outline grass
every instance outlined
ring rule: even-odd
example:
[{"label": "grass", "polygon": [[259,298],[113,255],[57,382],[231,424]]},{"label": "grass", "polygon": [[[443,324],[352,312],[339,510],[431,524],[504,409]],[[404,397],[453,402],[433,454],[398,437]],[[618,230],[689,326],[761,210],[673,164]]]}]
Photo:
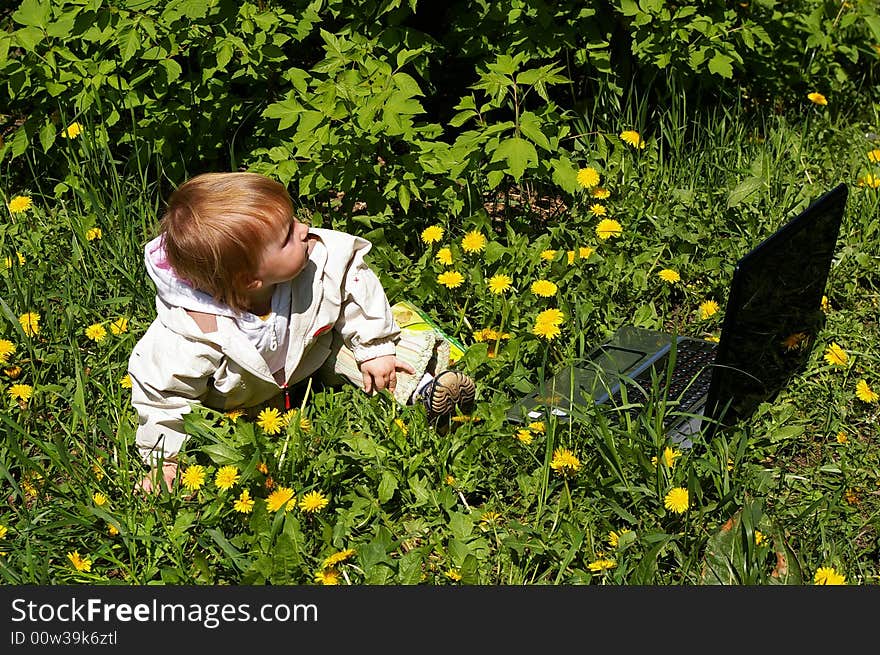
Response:
[{"label": "grass", "polygon": [[[131,493],[142,472],[133,449],[135,419],[123,381],[129,352],[154,317],[152,288],[143,271],[141,253],[162,203],[148,171],[128,170],[93,131],[67,143],[67,173],[52,181],[35,174],[23,189],[0,185],[7,197],[29,195],[34,205],[0,224],[2,311],[0,338],[15,344],[0,377],[0,473],[8,503],[0,512],[0,574],[7,584],[88,582],[103,584],[596,584],[811,584],[818,568],[831,567],[851,584],[876,584],[880,493],[880,449],[875,438],[879,404],[855,397],[858,379],[880,390],[878,359],[878,189],[864,179],[880,169],[868,156],[878,121],[807,105],[798,115],[765,115],[741,106],[698,118],[679,105],[631,126],[646,136],[647,148],[637,150],[585,117],[570,144],[582,166],[595,166],[610,198],[565,197],[566,211],[549,218],[540,201],[551,192],[534,183],[512,189],[504,212],[485,211],[480,180],[475,180],[466,219],[430,218],[445,231],[441,242],[429,246],[417,239],[423,225],[369,235],[376,243],[372,258],[392,300],[416,300],[469,347],[462,364],[479,382],[479,405],[474,415],[443,437],[426,425],[422,412],[347,388],[312,390],[279,436],[207,409],[190,413],[183,468],[202,465],[207,475],[201,487],[143,499]],[[701,336],[718,335],[722,314],[700,319],[698,307],[708,299],[723,305],[736,258],[838,181],[851,183],[850,198],[829,282],[827,322],[805,371],[750,420],[686,451],[668,451],[661,429],[662,402],[654,398],[637,419],[619,421],[590,409],[571,425],[550,419],[522,433],[503,419],[514,398],[627,323]],[[532,333],[537,313],[552,306],[564,313],[560,336],[549,340]],[[619,237],[598,239],[596,203],[623,227]],[[460,238],[476,229],[489,239],[483,252],[463,253]],[[512,276],[514,290],[497,296],[487,291],[487,279],[501,273]],[[324,226],[361,232],[352,216],[315,216]],[[275,512],[263,500],[280,488],[290,488],[296,499]],[[214,475],[223,466],[234,466],[239,477],[228,491],[217,488]],[[843,366],[828,365],[822,353],[834,341],[849,355]],[[560,290],[548,298],[531,294],[529,285],[540,278],[553,281]],[[665,506],[668,493],[686,489],[688,510],[678,513]],[[298,505],[306,493],[319,492],[330,503],[311,513]],[[447,290],[436,277],[447,268],[463,273],[463,286]],[[18,318],[27,311],[40,314],[39,334],[26,335]],[[233,509],[245,488],[256,501],[249,514]],[[85,329],[99,322],[108,332],[100,342],[86,336]],[[33,387],[26,402],[9,395],[17,383]],[[678,271],[681,282],[669,283],[657,276],[662,268]],[[451,248],[451,267],[436,260],[440,247]],[[118,335],[109,326],[122,317],[129,322]],[[68,553],[89,560],[77,569]]]}]

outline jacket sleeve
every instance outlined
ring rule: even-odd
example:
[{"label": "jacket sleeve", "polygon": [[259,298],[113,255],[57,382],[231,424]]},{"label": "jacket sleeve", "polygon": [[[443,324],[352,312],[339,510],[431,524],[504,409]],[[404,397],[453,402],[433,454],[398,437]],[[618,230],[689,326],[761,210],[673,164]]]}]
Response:
[{"label": "jacket sleeve", "polygon": [[364,256],[372,245],[364,239],[355,238],[353,255],[345,273],[342,292],[342,308],[341,319],[337,326],[345,343],[352,351],[358,363],[378,357],[395,354],[400,330],[393,317],[392,311],[383,288],[377,276],[364,261]]},{"label": "jacket sleeve", "polygon": [[132,404],[138,415],[136,438],[137,449],[146,464],[155,465],[166,459],[174,459],[188,437],[183,428],[183,417],[205,394],[212,376],[219,366],[222,353],[206,343],[190,340],[167,329],[156,320],[135,347],[129,359],[128,370],[132,384]]}]

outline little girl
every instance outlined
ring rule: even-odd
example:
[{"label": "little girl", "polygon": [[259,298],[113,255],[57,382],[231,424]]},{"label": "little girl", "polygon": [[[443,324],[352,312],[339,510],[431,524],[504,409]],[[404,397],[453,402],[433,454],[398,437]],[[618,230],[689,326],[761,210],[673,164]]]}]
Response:
[{"label": "little girl", "polygon": [[223,412],[241,408],[253,417],[264,406],[275,404],[290,410],[289,387],[316,373],[327,379],[342,376],[371,394],[386,388],[400,404],[422,403],[433,421],[458,409],[469,412],[475,399],[475,385],[468,375],[449,369],[450,344],[437,331],[400,332],[379,279],[363,261],[372,244],[361,238],[333,230],[310,228],[295,218],[291,199],[283,185],[256,173],[204,173],[186,182],[171,195],[159,235],[145,246],[145,264],[156,287],[157,317],[134,348],[129,361],[133,405],[139,415],[136,440],[140,455],[153,469],[137,486],[151,492],[160,478],[170,488],[177,471],[176,457],[187,437],[183,429],[183,417],[195,402]]}]

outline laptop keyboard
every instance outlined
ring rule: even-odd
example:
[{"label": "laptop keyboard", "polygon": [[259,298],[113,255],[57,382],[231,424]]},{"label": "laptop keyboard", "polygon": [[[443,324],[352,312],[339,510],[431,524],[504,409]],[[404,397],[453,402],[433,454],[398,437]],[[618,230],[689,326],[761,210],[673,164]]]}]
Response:
[{"label": "laptop keyboard", "polygon": [[[686,339],[677,344],[675,366],[671,373],[668,385],[666,383],[668,360],[668,354],[659,359],[653,366],[648,368],[633,379],[638,385],[650,393],[652,386],[652,372],[656,371],[659,387],[659,397],[665,397],[667,401],[678,401],[678,411],[687,411],[709,391],[717,342]],[[648,399],[638,387],[628,384],[626,388],[628,403],[644,404]],[[636,416],[641,409],[638,405],[627,410],[631,416]],[[619,389],[612,397],[616,405],[622,403]]]}]

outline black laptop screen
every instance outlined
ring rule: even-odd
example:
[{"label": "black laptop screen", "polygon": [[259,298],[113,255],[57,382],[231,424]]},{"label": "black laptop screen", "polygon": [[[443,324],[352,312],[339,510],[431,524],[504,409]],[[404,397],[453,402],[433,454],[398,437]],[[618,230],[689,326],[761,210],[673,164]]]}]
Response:
[{"label": "black laptop screen", "polygon": [[847,196],[847,186],[841,185],[826,194],[741,259],[737,264],[727,305],[706,412],[707,416],[729,424],[752,413],[760,403],[773,397],[791,376],[805,365],[824,320],[821,304]]}]

